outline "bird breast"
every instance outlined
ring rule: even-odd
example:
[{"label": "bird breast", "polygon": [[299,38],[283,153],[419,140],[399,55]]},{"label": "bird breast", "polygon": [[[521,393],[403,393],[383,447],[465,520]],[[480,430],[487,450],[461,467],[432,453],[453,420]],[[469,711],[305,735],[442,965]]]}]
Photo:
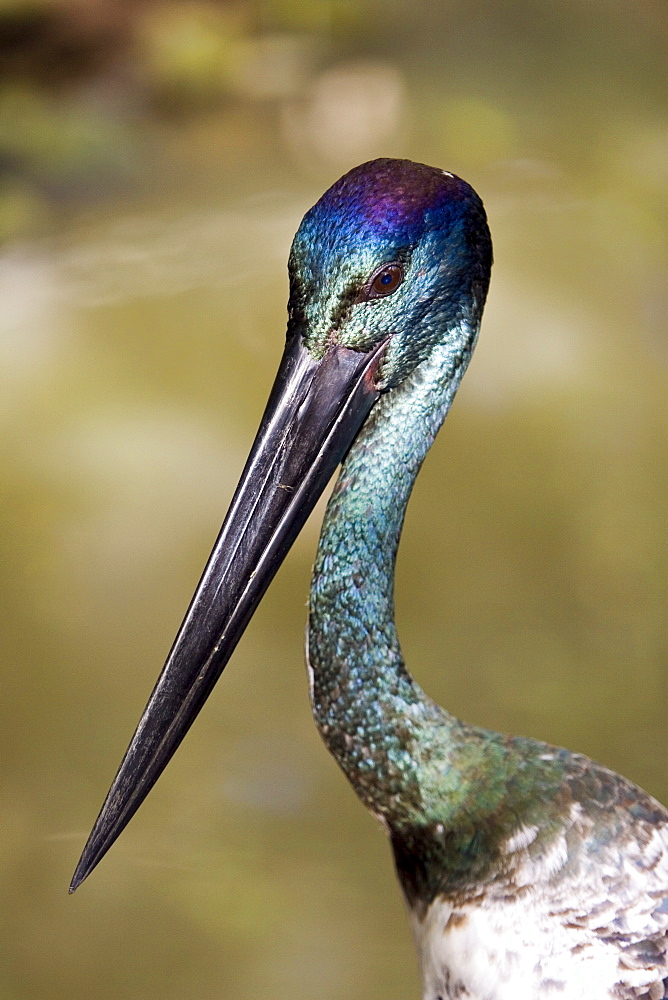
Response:
[{"label": "bird breast", "polygon": [[646,1000],[664,1000],[668,993],[656,970],[621,967],[618,945],[613,941],[602,941],[590,927],[570,928],[536,898],[526,896],[502,903],[472,905],[456,908],[442,900],[435,900],[421,920],[411,916],[423,976],[423,1000],[571,1000],[618,1000],[642,997]]},{"label": "bird breast", "polygon": [[[521,828],[506,844],[509,853],[514,852],[512,876],[478,889],[478,894],[456,900],[438,896],[427,906],[408,907],[421,965],[424,987],[423,1000],[558,1000],[665,1000],[668,996],[665,955],[668,948],[668,898],[664,892],[668,881],[668,840],[665,829],[653,831],[649,842],[615,857],[600,853],[598,865],[574,865],[567,844],[569,834],[567,826],[540,855],[531,857],[532,828]],[[653,891],[637,884],[646,865],[652,871]]]}]

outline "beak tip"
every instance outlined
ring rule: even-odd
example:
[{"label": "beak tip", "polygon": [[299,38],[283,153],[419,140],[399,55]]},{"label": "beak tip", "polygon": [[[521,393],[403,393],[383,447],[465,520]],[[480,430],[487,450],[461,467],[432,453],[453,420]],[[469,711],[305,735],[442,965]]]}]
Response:
[{"label": "beak tip", "polygon": [[79,863],[72,878],[68,891],[70,895],[74,893],[88,875],[88,871],[82,869],[81,863]]},{"label": "beak tip", "polygon": [[79,860],[70,883],[68,894],[73,894],[86,879],[96,866],[99,859],[90,853],[87,846]]}]

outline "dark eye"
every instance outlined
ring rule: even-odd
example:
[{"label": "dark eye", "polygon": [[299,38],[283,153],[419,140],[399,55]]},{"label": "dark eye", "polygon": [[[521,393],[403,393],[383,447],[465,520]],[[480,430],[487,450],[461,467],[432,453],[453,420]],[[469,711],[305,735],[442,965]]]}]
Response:
[{"label": "dark eye", "polygon": [[403,272],[402,267],[398,264],[392,263],[383,265],[373,274],[365,288],[364,298],[368,300],[389,295],[397,289],[403,280]]}]

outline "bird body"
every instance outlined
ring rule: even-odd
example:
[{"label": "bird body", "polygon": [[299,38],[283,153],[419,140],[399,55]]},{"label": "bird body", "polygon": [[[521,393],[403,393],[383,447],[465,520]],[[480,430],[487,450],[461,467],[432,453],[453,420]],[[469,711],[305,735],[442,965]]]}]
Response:
[{"label": "bird body", "polygon": [[[536,766],[535,784],[507,815],[509,833],[500,837],[497,814],[461,821],[459,846],[453,862],[449,841],[456,840],[459,822],[437,824],[412,836],[392,836],[396,864],[408,906],[422,968],[425,1000],[468,997],[478,1000],[527,1000],[562,997],[572,1000],[609,1000],[613,998],[659,1000],[668,995],[667,933],[668,929],[668,827],[664,808],[631,783],[584,757],[537,742],[504,738],[526,763],[533,756]],[[507,810],[509,786],[504,786],[503,809]],[[552,779],[542,779],[541,763]]]},{"label": "bird body", "polygon": [[306,215],[293,243],[289,265],[291,288],[286,352],[254,448],[204,576],[75,873],[75,888],[107,850],[163,769],[216,681],[271,577],[336,465],[343,464],[328,504],[315,563],[310,599],[307,658],[313,714],[320,733],[363,803],[378,817],[389,835],[420,958],[425,1000],[620,1000],[668,998],[668,811],[632,783],[582,756],[526,738],[506,736],[463,723],[439,707],[421,690],[405,667],[394,623],[394,566],[405,512],[415,478],[456,393],[477,338],[491,268],[491,243],[482,204],[468,184],[446,172],[407,161],[379,160],[356,168],[336,183]]}]

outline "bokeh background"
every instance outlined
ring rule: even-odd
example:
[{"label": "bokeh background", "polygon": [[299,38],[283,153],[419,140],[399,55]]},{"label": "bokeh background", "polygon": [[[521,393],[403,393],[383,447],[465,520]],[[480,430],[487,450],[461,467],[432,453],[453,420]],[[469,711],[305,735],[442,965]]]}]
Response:
[{"label": "bokeh background", "polygon": [[419,996],[417,968],[387,844],[323,749],[310,719],[303,657],[305,603],[320,514],[316,513],[272,587],[211,701],[163,779],[109,856],[74,897],[66,895],[71,872],[209,553],[256,426],[284,339],[288,245],[304,211],[343,170],[376,155],[404,156],[452,169],[472,182],[487,203],[497,259],[480,345],[455,406],[416,487],[399,558],[397,598],[400,632],[408,660],[424,688],[453,711],[481,725],[538,736],[591,754],[668,801],[667,749],[668,254],[668,8],[664,0],[431,0],[173,0],[1,0],[0,7],[0,451],[1,464],[0,999],[182,1000],[382,999]]}]

